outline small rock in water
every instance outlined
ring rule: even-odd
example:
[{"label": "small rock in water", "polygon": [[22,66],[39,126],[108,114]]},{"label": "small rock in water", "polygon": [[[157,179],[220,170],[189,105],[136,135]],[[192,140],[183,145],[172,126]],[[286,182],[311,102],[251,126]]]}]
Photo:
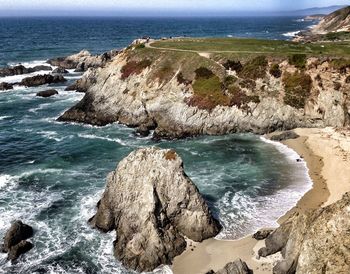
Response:
[{"label": "small rock in water", "polygon": [[46,90],[38,92],[36,95],[36,96],[43,97],[50,97],[59,93],[57,92],[59,91],[52,89],[48,90]]},{"label": "small rock in water", "polygon": [[31,242],[24,240],[21,241],[21,242],[16,245],[11,247],[8,253],[8,259],[14,261],[12,260],[16,260],[21,255],[27,252],[33,248],[33,244]]},{"label": "small rock in water", "polygon": [[53,73],[60,74],[65,74],[69,72],[65,69],[61,67],[59,67],[55,69],[51,72]]},{"label": "small rock in water", "polygon": [[283,132],[283,133],[271,136],[270,139],[274,141],[282,141],[292,139],[296,139],[300,137],[300,136],[293,131],[285,131],[287,132]]},{"label": "small rock in water", "polygon": [[9,83],[1,82],[0,85],[0,90],[8,90],[13,89],[13,85]]}]

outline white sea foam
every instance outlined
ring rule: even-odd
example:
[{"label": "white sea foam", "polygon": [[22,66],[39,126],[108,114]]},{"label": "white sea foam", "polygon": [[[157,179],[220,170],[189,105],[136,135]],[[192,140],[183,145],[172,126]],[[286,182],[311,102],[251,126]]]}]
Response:
[{"label": "white sea foam", "polygon": [[0,116],[0,121],[3,120],[13,117],[11,116]]},{"label": "white sea foam", "polygon": [[18,177],[9,175],[7,174],[0,174],[0,188],[1,190],[5,188],[12,188],[16,185],[18,181]]},{"label": "white sea foam", "polygon": [[104,140],[112,142],[115,142],[119,144],[124,146],[128,146],[130,144],[128,144],[120,139],[121,138],[114,138],[98,136],[90,134],[78,134],[78,137],[88,139],[97,139]]},{"label": "white sea foam", "polygon": [[289,32],[282,34],[283,36],[288,37],[294,37],[302,31],[299,30],[297,31]]},{"label": "white sea foam", "polygon": [[50,66],[46,61],[47,60],[36,60],[32,61],[17,63],[8,63],[9,67],[10,66],[22,65],[28,68],[33,68],[33,67],[41,65]]}]

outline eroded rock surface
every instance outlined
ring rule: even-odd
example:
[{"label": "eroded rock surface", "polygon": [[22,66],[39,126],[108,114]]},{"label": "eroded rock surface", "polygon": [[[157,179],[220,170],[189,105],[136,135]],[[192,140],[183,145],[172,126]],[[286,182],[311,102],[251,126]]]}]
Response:
[{"label": "eroded rock surface", "polygon": [[49,66],[47,66],[41,65],[29,68],[27,68],[22,65],[18,65],[13,67],[0,68],[0,77],[4,77],[9,76],[26,74],[35,72],[40,71],[50,71],[53,69]]},{"label": "eroded rock surface", "polygon": [[58,83],[62,83],[66,82],[66,79],[61,75],[56,75],[46,74],[44,75],[37,75],[32,77],[28,77],[24,78],[20,83],[17,84],[23,85],[28,87],[41,86],[39,85]]},{"label": "eroded rock surface", "polygon": [[281,251],[284,259],[277,264],[273,269],[273,273],[277,274],[298,273],[302,274],[337,273],[350,273],[350,239],[349,235],[350,227],[350,193],[346,193],[340,201],[321,209],[309,211],[305,213],[296,213],[287,221],[278,228],[270,235],[265,239],[266,248],[259,249],[259,255],[266,256]]},{"label": "eroded rock surface", "polygon": [[4,241],[1,248],[2,252],[8,253],[8,259],[13,260],[17,259],[21,255],[26,252],[30,250],[33,246],[30,242],[26,241],[29,238],[33,236],[33,228],[30,226],[19,221],[15,221],[6,233],[4,237]]},{"label": "eroded rock surface", "polygon": [[127,267],[140,271],[150,271],[162,264],[170,264],[173,258],[183,252],[186,246],[185,236],[195,241],[200,241],[217,235],[221,228],[220,224],[212,216],[204,200],[196,187],[184,173],[182,159],[172,150],[165,150],[153,147],[136,150],[119,163],[117,169],[108,175],[106,188],[102,198],[99,203],[97,213],[90,221],[93,226],[103,231],[116,230],[117,237],[114,243],[115,256]]},{"label": "eroded rock surface", "polygon": [[253,274],[253,272],[247,265],[247,264],[240,259],[239,259],[235,261],[227,264],[224,268],[214,273],[217,274]]}]

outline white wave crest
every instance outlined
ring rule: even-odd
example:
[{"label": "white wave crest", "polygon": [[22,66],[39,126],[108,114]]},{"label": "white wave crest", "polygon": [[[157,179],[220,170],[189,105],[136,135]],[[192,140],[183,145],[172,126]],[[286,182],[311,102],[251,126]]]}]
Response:
[{"label": "white wave crest", "polygon": [[297,31],[289,32],[282,34],[283,36],[288,37],[294,37],[302,31],[299,30]]},{"label": "white wave crest", "polygon": [[120,139],[118,138],[114,138],[98,136],[90,134],[78,134],[78,138],[79,137],[87,139],[97,139],[104,140],[112,142],[115,142],[119,144],[124,146],[128,146],[128,144]]}]

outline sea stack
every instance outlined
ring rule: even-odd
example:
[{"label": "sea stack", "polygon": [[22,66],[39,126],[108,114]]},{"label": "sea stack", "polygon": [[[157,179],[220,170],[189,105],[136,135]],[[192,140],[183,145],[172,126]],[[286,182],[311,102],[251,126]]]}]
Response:
[{"label": "sea stack", "polygon": [[186,247],[185,237],[198,242],[217,235],[221,228],[219,222],[212,216],[208,207],[197,188],[184,172],[182,160],[175,151],[151,147],[137,150],[133,152],[120,162],[115,170],[108,175],[106,188],[102,198],[99,202],[97,213],[90,221],[92,226],[106,232],[116,230],[117,237],[114,243],[115,256],[127,267],[139,271],[150,271],[163,264],[171,264],[173,258],[183,252]]}]

